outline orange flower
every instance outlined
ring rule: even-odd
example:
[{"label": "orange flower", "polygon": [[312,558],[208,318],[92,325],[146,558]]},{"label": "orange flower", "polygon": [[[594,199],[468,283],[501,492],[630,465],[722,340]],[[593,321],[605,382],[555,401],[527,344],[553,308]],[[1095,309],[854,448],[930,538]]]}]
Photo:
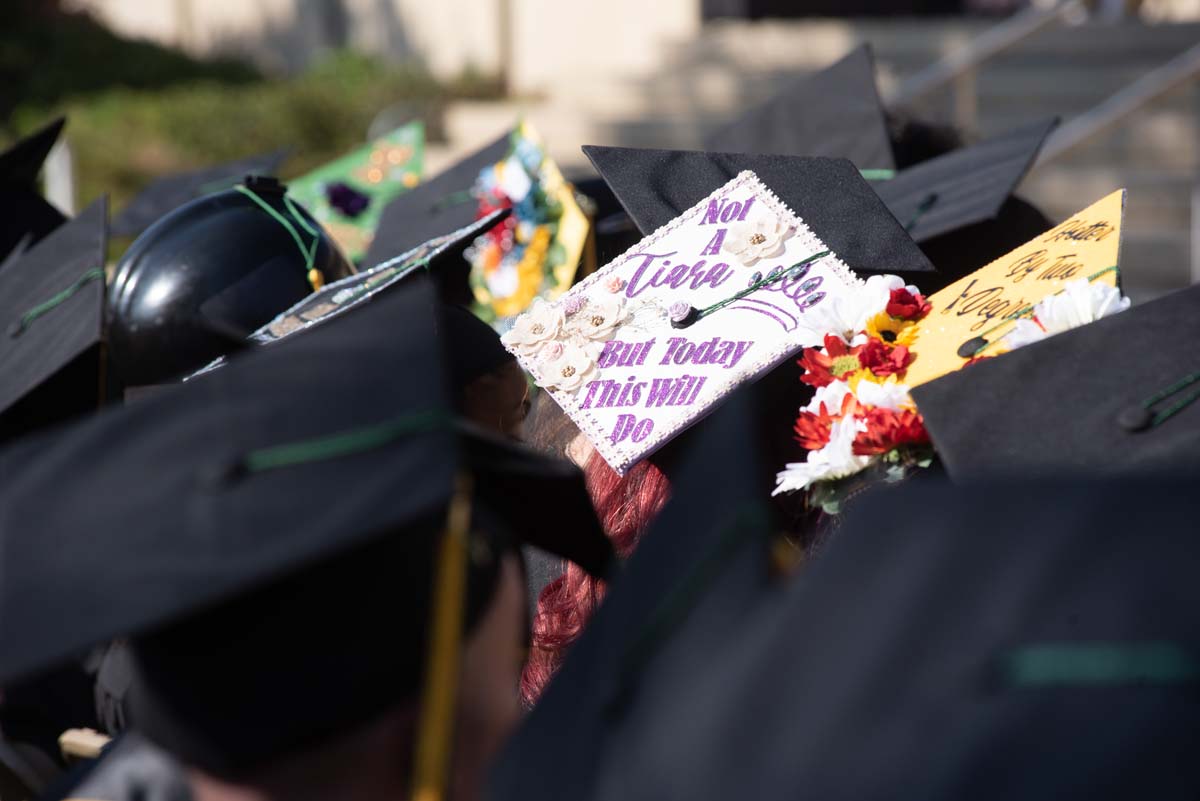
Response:
[{"label": "orange flower", "polygon": [[856,371],[860,368],[858,356],[862,346],[850,347],[839,337],[827,334],[824,339],[824,352],[819,348],[806,348],[796,363],[806,371],[799,380],[814,387],[823,387]]},{"label": "orange flower", "polygon": [[857,402],[853,393],[847,393],[843,399],[841,407],[836,414],[831,414],[823,401],[819,404],[817,412],[802,410],[799,414],[794,426],[797,442],[807,450],[819,450],[829,443],[831,426],[835,421],[853,413],[857,407]]}]

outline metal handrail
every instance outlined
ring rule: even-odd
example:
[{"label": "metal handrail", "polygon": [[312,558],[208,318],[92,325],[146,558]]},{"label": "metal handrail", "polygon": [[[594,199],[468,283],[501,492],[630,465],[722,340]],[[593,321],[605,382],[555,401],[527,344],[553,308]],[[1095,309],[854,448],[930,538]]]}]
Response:
[{"label": "metal handrail", "polygon": [[1035,166],[1040,166],[1062,155],[1087,140],[1114,126],[1152,101],[1189,81],[1200,77],[1200,43],[1177,56],[1164,65],[1145,74],[1086,113],[1072,119],[1054,132],[1043,147]]},{"label": "metal handrail", "polygon": [[901,82],[897,88],[886,94],[885,99],[890,106],[908,104],[935,91],[949,86],[965,76],[969,77],[984,62],[1024,41],[1038,32],[1065,19],[1085,15],[1090,6],[1089,0],[1066,0],[1047,8],[1032,7],[1019,12],[1008,19],[991,27],[974,39]]}]

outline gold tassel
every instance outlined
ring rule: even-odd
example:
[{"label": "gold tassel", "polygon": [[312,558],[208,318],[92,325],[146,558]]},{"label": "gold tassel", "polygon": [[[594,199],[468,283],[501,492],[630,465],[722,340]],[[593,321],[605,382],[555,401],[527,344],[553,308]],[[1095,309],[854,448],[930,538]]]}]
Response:
[{"label": "gold tassel", "polygon": [[468,548],[470,529],[472,482],[470,475],[460,474],[448,509],[446,529],[438,550],[430,613],[430,626],[414,763],[414,801],[442,801],[445,797],[453,741],[465,608]]},{"label": "gold tassel", "polygon": [[313,268],[308,271],[307,278],[314,292],[318,291],[325,285],[324,277],[321,271],[317,268]]}]

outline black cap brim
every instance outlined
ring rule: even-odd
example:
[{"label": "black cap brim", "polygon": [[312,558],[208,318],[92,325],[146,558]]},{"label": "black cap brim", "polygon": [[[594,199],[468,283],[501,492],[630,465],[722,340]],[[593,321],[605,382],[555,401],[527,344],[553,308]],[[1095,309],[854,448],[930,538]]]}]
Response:
[{"label": "black cap brim", "polygon": [[509,151],[511,136],[509,132],[446,170],[434,178],[401,195],[389,203],[385,209],[363,263],[364,268],[369,269],[399,254],[413,249],[436,233],[457,230],[469,225],[476,219],[477,204],[473,198],[466,195],[483,169],[489,165],[501,161]]},{"label": "black cap brim", "polygon": [[752,171],[850,268],[860,273],[879,272],[915,276],[934,272],[932,265],[853,164],[841,159],[584,146],[583,150],[645,236],[663,226],[744,171]]},{"label": "black cap brim", "polygon": [[[1200,402],[1187,403],[1162,424],[1138,429],[1128,425],[1141,417],[1145,401],[1189,376],[1200,374],[1200,286],[1193,287],[961,369],[913,389],[912,394],[947,473],[957,480],[981,479],[999,474],[1020,475],[1074,474],[1097,475],[1126,474],[1158,470],[1200,474]],[[1189,396],[1199,382],[1170,395],[1152,408],[1160,411]]]},{"label": "black cap brim", "polygon": [[32,134],[18,141],[0,154],[0,184],[32,188],[35,184],[47,157],[57,141],[66,123],[66,117],[59,117]]},{"label": "black cap brim", "polygon": [[[224,369],[0,453],[0,531],[5,557],[0,566],[0,681],[34,672],[95,643],[164,625],[352,547],[388,536],[404,536],[407,525],[443,515],[461,473],[475,470],[472,448],[454,423],[443,380],[442,353],[431,338],[438,302],[428,281],[410,281],[407,286],[305,335],[248,354]],[[606,539],[593,514],[579,503],[582,475],[511,445],[489,444],[475,484],[485,507],[492,490],[481,485],[496,462],[527,476],[525,516],[532,512],[532,493],[545,523],[543,542],[600,570]],[[519,538],[524,520],[498,517]],[[551,478],[556,492],[538,493],[537,480]],[[573,495],[564,489],[572,478],[580,487]]]},{"label": "black cap brim", "polygon": [[[104,341],[104,263],[107,240],[107,205],[103,197],[0,271],[0,365],[6,378],[0,385],[0,436],[10,437],[67,415],[98,407],[103,394],[97,348]],[[20,403],[39,391],[37,402]],[[89,352],[93,355],[88,366],[80,364]]]},{"label": "black cap brim", "polygon": [[705,138],[704,149],[710,151],[846,158],[862,169],[892,169],[894,165],[885,112],[877,92],[873,54],[870,45],[863,43],[831,66],[793,83],[768,101]]},{"label": "black cap brim", "polygon": [[288,155],[287,150],[279,150],[239,160],[204,168],[156,178],[130,201],[115,217],[112,224],[112,235],[120,237],[136,237],[169,212],[203,195],[230,188],[248,175],[274,175]]},{"label": "black cap brim", "polygon": [[1024,126],[1010,132],[932,159],[900,172],[891,179],[873,184],[888,208],[908,229],[913,239],[921,243],[951,231],[994,218],[1033,164],[1046,138],[1058,124],[1057,117]]}]

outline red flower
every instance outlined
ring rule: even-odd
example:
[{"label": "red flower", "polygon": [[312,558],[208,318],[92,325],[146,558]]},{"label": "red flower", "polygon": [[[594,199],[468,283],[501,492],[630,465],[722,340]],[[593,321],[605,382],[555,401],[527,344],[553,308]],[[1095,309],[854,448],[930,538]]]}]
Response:
[{"label": "red flower", "polygon": [[931,305],[924,296],[918,293],[914,294],[905,288],[891,290],[889,302],[886,307],[887,314],[895,318],[907,320],[913,320],[921,318],[930,311]]},{"label": "red flower", "polygon": [[909,445],[925,445],[930,443],[929,436],[918,413],[907,410],[895,411],[883,408],[873,407],[866,411],[862,418],[866,423],[866,430],[858,433],[853,444],[853,452],[857,455],[875,455],[884,454],[898,447]]},{"label": "red flower", "polygon": [[800,411],[794,426],[796,438],[800,445],[807,450],[818,450],[828,444],[830,436],[831,426],[834,421],[854,412],[857,407],[856,397],[851,393],[847,393],[843,400],[841,409],[835,414],[831,414],[823,402],[818,407],[818,411],[814,413],[806,410]]},{"label": "red flower", "polygon": [[802,410],[796,420],[794,427],[797,442],[806,450],[819,450],[829,443],[832,418]]},{"label": "red flower", "polygon": [[892,346],[873,338],[868,340],[866,344],[862,346],[857,355],[861,366],[877,376],[883,377],[903,372],[915,357],[906,346]]},{"label": "red flower", "polygon": [[850,348],[840,337],[833,335],[826,335],[824,341],[824,353],[818,348],[806,348],[796,363],[806,371],[799,380],[814,387],[824,387],[858,368],[855,360],[862,346]]}]

